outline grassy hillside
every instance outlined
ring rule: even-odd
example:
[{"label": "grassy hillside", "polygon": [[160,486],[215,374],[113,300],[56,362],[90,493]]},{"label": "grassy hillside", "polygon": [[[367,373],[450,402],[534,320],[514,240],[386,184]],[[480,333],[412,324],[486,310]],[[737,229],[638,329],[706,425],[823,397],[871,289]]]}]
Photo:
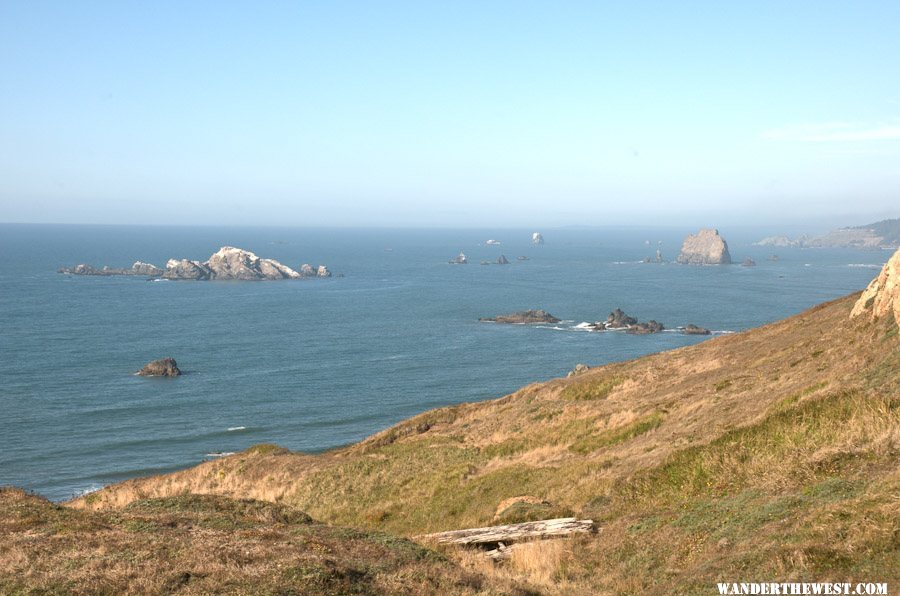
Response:
[{"label": "grassy hillside", "polygon": [[[799,315],[765,327],[527,387],[501,399],[428,411],[349,447],[313,457],[261,444],[242,453],[172,474],[123,482],[59,507],[12,490],[0,494],[0,529],[12,537],[0,547],[0,589],[78,587],[108,591],[168,589],[173,581],[178,589],[251,591],[248,576],[270,589],[352,592],[513,592],[522,586],[548,593],[710,593],[715,581],[886,581],[897,585],[900,562],[900,340],[892,311],[877,320],[868,300],[866,317],[849,318],[858,294],[818,306]],[[507,563],[496,565],[475,552],[442,547],[440,556],[400,538],[436,531],[564,515],[588,516],[597,522],[597,534],[521,546]],[[311,523],[302,511],[323,522],[357,530]]]},{"label": "grassy hillside", "polygon": [[[714,339],[695,346],[593,369],[583,375],[530,386],[502,399],[429,411],[350,447],[319,456],[299,455],[268,445],[175,474],[121,483],[74,502],[73,507],[116,510],[134,500],[196,492],[248,497],[290,504],[323,521],[411,536],[427,532],[572,513],[598,521],[599,534],[536,549],[515,567],[489,567],[466,552],[448,554],[492,577],[524,577],[550,591],[629,593],[665,585],[667,593],[708,593],[715,580],[896,580],[900,562],[898,439],[900,434],[900,349],[895,322],[848,318],[856,296],[849,296],[760,329]],[[533,504],[520,504],[495,518],[501,500],[524,495],[535,497]]]}]

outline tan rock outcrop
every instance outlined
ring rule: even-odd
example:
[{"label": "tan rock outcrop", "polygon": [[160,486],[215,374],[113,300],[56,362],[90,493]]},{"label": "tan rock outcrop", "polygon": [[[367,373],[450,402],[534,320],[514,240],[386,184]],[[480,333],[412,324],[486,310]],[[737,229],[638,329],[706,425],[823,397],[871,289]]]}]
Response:
[{"label": "tan rock outcrop", "polygon": [[869,285],[855,304],[851,313],[851,317],[868,315],[871,319],[875,319],[892,315],[896,323],[900,326],[900,251],[898,249],[885,265],[880,273]]}]

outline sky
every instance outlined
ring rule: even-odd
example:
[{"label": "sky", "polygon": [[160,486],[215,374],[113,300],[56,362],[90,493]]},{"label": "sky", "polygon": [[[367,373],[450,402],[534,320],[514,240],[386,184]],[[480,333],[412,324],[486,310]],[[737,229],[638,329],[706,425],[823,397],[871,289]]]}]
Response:
[{"label": "sky", "polygon": [[467,2],[200,2],[0,1],[0,222],[330,226],[541,226],[596,225],[862,224],[900,214],[900,2],[720,2]]}]

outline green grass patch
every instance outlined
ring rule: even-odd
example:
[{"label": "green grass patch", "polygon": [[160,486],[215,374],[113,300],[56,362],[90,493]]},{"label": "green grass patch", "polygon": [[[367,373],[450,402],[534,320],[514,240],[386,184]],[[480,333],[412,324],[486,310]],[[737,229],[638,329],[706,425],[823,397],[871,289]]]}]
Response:
[{"label": "green grass patch", "polygon": [[596,400],[605,398],[617,387],[624,383],[625,379],[617,376],[596,380],[586,380],[569,384],[562,392],[562,398],[572,400]]},{"label": "green grass patch", "polygon": [[672,455],[663,464],[636,477],[629,483],[618,487],[619,502],[677,503],[683,500],[741,490],[759,483],[763,477],[778,478],[787,483],[818,475],[829,475],[848,467],[866,466],[866,458],[857,456],[841,458],[839,452],[832,462],[812,461],[812,454],[822,447],[843,444],[845,434],[856,439],[859,432],[880,433],[882,429],[898,423],[900,397],[867,395],[856,391],[840,391],[805,401],[788,410],[774,412],[761,422],[753,426],[728,431],[709,444],[690,447]]},{"label": "green grass patch", "polygon": [[248,527],[260,524],[278,523],[285,524],[311,524],[311,518],[304,512],[288,506],[250,499],[231,499],[226,497],[207,495],[188,494],[182,496],[142,500],[131,503],[125,509],[125,513],[131,513],[189,518],[204,526],[216,529],[231,529],[237,527]]},{"label": "green grass patch", "polygon": [[611,446],[622,443],[656,428],[661,425],[664,417],[661,412],[654,412],[635,421],[623,427],[609,430],[583,438],[570,445],[569,449],[575,453],[586,454],[593,452],[601,448]]},{"label": "green grass patch", "polygon": [[162,527],[156,522],[154,520],[141,518],[126,519],[121,524],[123,529],[128,532],[140,533],[158,532]]},{"label": "green grass patch", "polygon": [[780,521],[790,516],[792,512],[806,502],[804,497],[796,495],[770,497],[762,495],[758,489],[747,489],[733,496],[702,500],[692,503],[687,511],[671,522],[673,526],[690,533],[705,535],[714,540],[725,538],[733,539],[747,537],[768,523]]},{"label": "green grass patch", "polygon": [[499,513],[496,522],[499,524],[510,524],[573,516],[574,514],[570,509],[558,507],[548,503],[536,503],[516,502]]},{"label": "green grass patch", "polygon": [[890,351],[878,362],[866,370],[863,377],[868,387],[884,395],[897,394],[900,390],[900,348],[895,348]]},{"label": "green grass patch", "polygon": [[864,485],[861,483],[838,477],[830,477],[821,482],[805,488],[803,494],[819,501],[832,502],[844,500],[858,496],[863,491]]},{"label": "green grass patch", "polygon": [[262,444],[254,445],[247,449],[244,453],[248,455],[265,455],[287,453],[290,451],[275,444],[264,443]]},{"label": "green grass patch", "polygon": [[482,453],[486,458],[507,457],[521,453],[537,446],[533,437],[516,437],[502,442],[489,445],[482,449]]},{"label": "green grass patch", "polygon": [[775,412],[787,410],[796,405],[802,398],[822,389],[828,385],[828,382],[820,382],[807,387],[800,391],[780,400],[771,406],[771,410]]}]

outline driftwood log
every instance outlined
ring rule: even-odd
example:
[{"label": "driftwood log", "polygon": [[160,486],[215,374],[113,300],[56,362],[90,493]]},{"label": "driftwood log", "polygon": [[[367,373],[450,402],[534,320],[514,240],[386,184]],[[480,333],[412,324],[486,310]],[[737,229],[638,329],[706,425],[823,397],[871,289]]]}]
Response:
[{"label": "driftwood log", "polygon": [[494,547],[485,554],[495,559],[505,558],[509,555],[510,543],[519,541],[565,537],[573,534],[592,532],[594,527],[592,520],[581,520],[571,517],[504,525],[442,532],[419,536],[418,539],[445,544],[469,545],[487,548]]}]

